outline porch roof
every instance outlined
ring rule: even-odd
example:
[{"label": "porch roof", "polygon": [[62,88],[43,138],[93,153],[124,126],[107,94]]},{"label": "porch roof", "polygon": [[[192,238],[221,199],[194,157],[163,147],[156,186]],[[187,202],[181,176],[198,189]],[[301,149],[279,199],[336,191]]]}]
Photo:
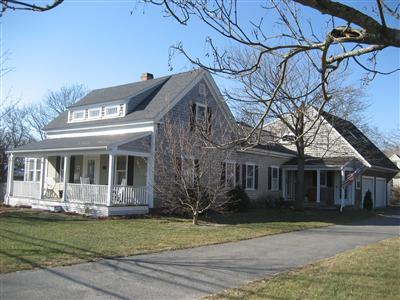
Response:
[{"label": "porch roof", "polygon": [[[320,167],[326,167],[333,168],[331,167],[337,168],[342,166],[350,161],[359,161],[353,157],[329,157],[319,158],[313,157],[309,157],[305,159],[305,166]],[[286,167],[297,166],[298,164],[298,158],[293,158],[284,164],[283,167],[288,166]]]},{"label": "porch roof", "polygon": [[116,149],[120,146],[130,142],[135,141],[151,134],[151,132],[140,132],[140,133],[97,136],[88,136],[67,138],[47,139],[21,146],[7,152],[10,153],[24,153],[43,152],[66,151],[89,150],[103,150],[107,151]]}]

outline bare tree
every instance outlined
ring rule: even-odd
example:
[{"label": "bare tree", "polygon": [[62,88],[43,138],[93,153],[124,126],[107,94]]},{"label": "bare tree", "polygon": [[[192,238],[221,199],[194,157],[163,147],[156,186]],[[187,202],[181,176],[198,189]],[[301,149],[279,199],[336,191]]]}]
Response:
[{"label": "bare tree", "polygon": [[156,193],[163,201],[164,207],[170,211],[177,211],[189,213],[192,217],[193,224],[197,226],[199,215],[209,210],[219,211],[220,212],[224,210],[229,202],[228,191],[233,186],[226,186],[224,176],[223,175],[225,171],[223,162],[227,159],[228,155],[227,151],[218,150],[202,138],[203,134],[192,133],[188,127],[178,122],[168,119],[159,127],[159,134],[160,140],[157,144],[155,164],[155,176],[158,181],[155,187]]},{"label": "bare tree", "polygon": [[[323,135],[325,139],[323,145],[317,145],[316,140],[323,125],[323,119],[316,117],[321,113],[319,109],[324,106],[324,110],[347,119],[359,120],[362,105],[360,100],[361,92],[353,86],[342,86],[343,74],[336,80],[332,80],[328,90],[332,97],[331,101],[322,106],[324,100],[320,90],[316,88],[319,77],[312,66],[308,65],[306,60],[291,61],[287,66],[287,74],[282,81],[274,66],[274,62],[264,58],[256,72],[240,77],[241,87],[233,93],[227,94],[228,98],[234,101],[237,110],[241,110],[245,116],[252,116],[254,120],[252,126],[247,132],[254,132],[256,128],[259,133],[249,140],[251,145],[256,145],[262,143],[261,139],[265,136],[264,129],[268,130],[267,139],[278,142],[284,142],[288,146],[293,145],[297,153],[296,209],[303,209],[304,191],[304,170],[307,156],[306,149],[312,147],[318,151],[320,157],[324,157],[336,142],[330,133],[324,128]],[[253,64],[247,52],[237,52],[234,64],[238,67]],[[277,85],[281,85],[279,90],[275,90]]]},{"label": "bare tree", "polygon": [[1,8],[1,14],[2,14],[7,10],[13,10],[11,11],[20,10],[42,12],[50,10],[60,5],[64,0],[57,0],[49,1],[48,0],[49,4],[43,5],[38,5],[34,3],[32,2],[34,1],[26,1],[6,0],[0,0]]},{"label": "bare tree", "polygon": [[56,91],[49,91],[42,102],[42,103],[31,105],[25,108],[28,116],[27,121],[32,129],[38,136],[38,138],[43,139],[45,138],[45,132],[41,129],[46,125],[52,120],[65,111],[68,107],[76,102],[83,97],[88,93],[88,89],[82,84],[74,84],[70,86],[65,86]]},{"label": "bare tree", "polygon": [[[215,73],[224,74],[233,79],[237,79],[255,72],[261,67],[265,57],[270,56],[275,57],[274,74],[277,79],[269,101],[275,101],[287,75],[289,62],[306,59],[308,64],[314,68],[319,76],[312,89],[318,89],[323,101],[319,101],[319,113],[332,98],[328,88],[334,73],[343,71],[351,62],[365,70],[371,80],[378,74],[390,74],[400,69],[396,66],[394,70],[384,71],[377,69],[378,56],[387,48],[400,46],[400,29],[390,27],[392,23],[398,25],[400,3],[381,0],[370,1],[363,5],[363,11],[343,2],[326,0],[270,0],[260,1],[259,18],[256,10],[247,21],[241,12],[247,3],[235,0],[217,0],[213,1],[199,0],[182,1],[178,0],[143,0],[162,7],[167,16],[171,17],[181,24],[187,26],[192,18],[196,18],[209,27],[212,32],[217,34],[218,41],[222,37],[233,44],[233,49],[221,47],[219,42],[208,36],[206,41],[209,50],[205,55],[205,59],[194,58],[181,43],[171,48],[184,55],[191,63]],[[253,59],[245,66],[235,64],[237,46],[246,51]],[[325,22],[304,18],[302,14],[307,6],[325,17]],[[268,117],[264,110],[263,117]]]}]

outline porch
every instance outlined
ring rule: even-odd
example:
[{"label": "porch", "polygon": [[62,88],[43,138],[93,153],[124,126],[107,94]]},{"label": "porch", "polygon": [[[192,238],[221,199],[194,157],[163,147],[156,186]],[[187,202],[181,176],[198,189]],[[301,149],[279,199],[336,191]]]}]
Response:
[{"label": "porch", "polygon": [[[304,174],[304,206],[321,206],[332,207],[341,205],[359,207],[359,200],[356,196],[356,191],[361,188],[360,182],[361,178],[360,174],[355,173],[363,166],[358,161],[351,158],[341,157],[343,158],[307,159]],[[286,201],[295,201],[296,187],[297,165],[294,165],[294,159],[282,167],[282,178],[283,182],[282,195]]]},{"label": "porch", "polygon": [[[24,205],[51,210],[81,213],[99,216],[134,214],[138,213],[147,213],[150,205],[152,205],[152,181],[151,155],[144,146],[138,151],[130,141],[123,137],[125,143],[117,146],[113,149],[73,150],[61,153],[54,149],[50,149],[40,152],[23,150],[9,154],[10,173],[7,188],[6,203],[13,206]],[[23,169],[23,178],[14,173],[15,169]]]}]

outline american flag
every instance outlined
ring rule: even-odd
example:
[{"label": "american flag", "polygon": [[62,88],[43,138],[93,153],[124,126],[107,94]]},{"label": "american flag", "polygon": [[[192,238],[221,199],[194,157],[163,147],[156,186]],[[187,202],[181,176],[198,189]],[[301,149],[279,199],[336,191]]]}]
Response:
[{"label": "american flag", "polygon": [[364,170],[365,166],[361,166],[353,172],[348,174],[342,185],[343,185],[343,188],[345,188],[350,185],[363,170]]}]

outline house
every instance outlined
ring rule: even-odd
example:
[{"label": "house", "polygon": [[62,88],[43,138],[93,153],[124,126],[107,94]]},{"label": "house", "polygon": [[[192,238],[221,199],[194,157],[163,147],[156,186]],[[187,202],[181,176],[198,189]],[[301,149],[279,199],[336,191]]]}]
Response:
[{"label": "house", "polygon": [[[315,125],[307,134],[312,142],[305,150],[306,159],[305,166],[305,192],[304,199],[307,204],[328,205],[341,205],[343,198],[346,206],[351,206],[362,208],[365,195],[367,191],[371,191],[375,209],[388,205],[386,186],[399,170],[386,156],[383,152],[370,141],[353,123],[326,112],[323,112]],[[293,158],[281,165],[283,182],[282,194],[285,199],[293,200],[295,196],[297,158]],[[278,121],[267,124],[265,129],[280,137],[280,141],[288,147],[294,147],[284,142],[291,138],[285,126]],[[316,115],[316,110],[312,108],[307,115]],[[311,117],[308,123],[313,123],[315,118]]]},{"label": "house", "polygon": [[[209,120],[213,137],[217,142],[236,138],[240,134],[237,123],[210,74],[201,69],[158,78],[149,73],[143,73],[139,82],[94,90],[73,105],[44,128],[47,136],[45,140],[21,146],[8,152],[9,171],[5,203],[13,206],[28,205],[37,208],[67,211],[102,216],[143,214],[163,206],[163,200],[153,192],[162,179],[155,175],[158,166],[155,162],[163,152],[159,147],[165,122],[172,119],[192,129],[193,123]],[[309,191],[306,201],[329,205],[338,203],[341,190],[340,185],[350,173],[363,168],[356,181],[342,192],[349,205],[356,205],[368,189],[374,194],[376,207],[386,206],[386,199],[381,187],[398,171],[391,161],[383,159],[379,150],[351,123],[332,116],[324,115],[324,123],[333,131],[341,147],[332,148],[328,156],[319,154],[317,145],[306,165]],[[296,165],[296,152],[287,145],[263,139],[261,144],[251,148],[234,150],[224,164],[226,178],[231,178],[245,189],[253,202],[270,198],[291,200],[295,192],[294,176]],[[25,166],[23,180],[18,180],[14,173],[14,163],[16,159],[24,162]],[[365,146],[355,145],[354,139],[358,140],[362,135]],[[373,153],[365,152],[363,147],[374,149]],[[215,128],[224,128],[223,132]]]},{"label": "house", "polygon": [[[390,181],[388,185],[388,189],[389,199],[390,203],[399,203],[400,199],[400,173],[396,173],[398,174]],[[399,169],[400,167],[400,151],[399,153],[395,153],[390,156],[389,158]]]}]

